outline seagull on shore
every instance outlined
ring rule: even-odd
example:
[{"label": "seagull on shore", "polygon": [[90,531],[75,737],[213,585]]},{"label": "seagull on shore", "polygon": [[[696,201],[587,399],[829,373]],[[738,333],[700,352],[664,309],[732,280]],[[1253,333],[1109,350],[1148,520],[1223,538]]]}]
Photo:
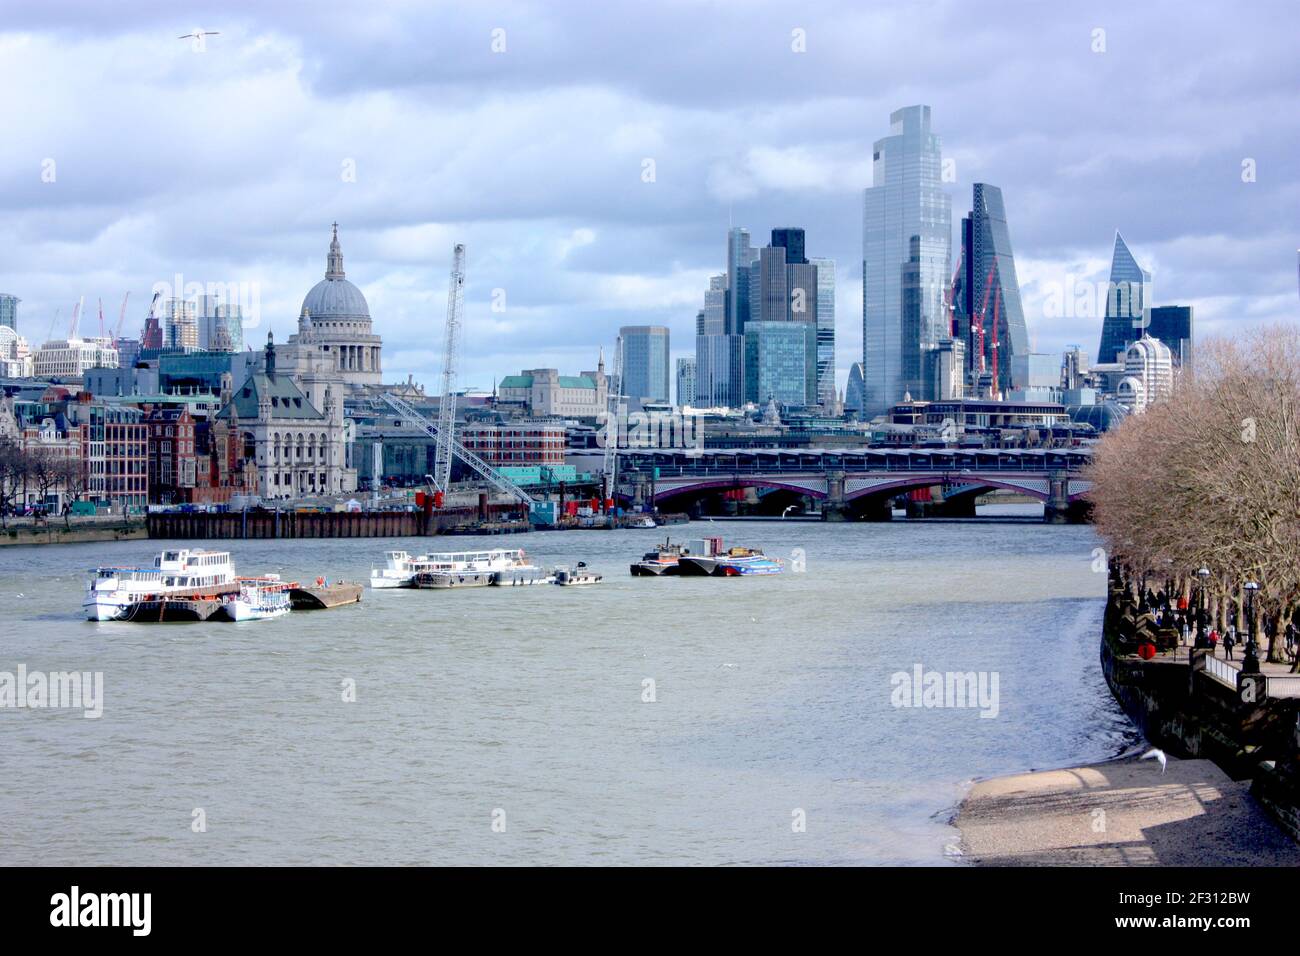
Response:
[{"label": "seagull on shore", "polygon": [[1154,748],[1141,756],[1142,760],[1153,758],[1158,760],[1162,769],[1162,774],[1166,772],[1167,766],[1167,756],[1163,751],[1157,748]]}]

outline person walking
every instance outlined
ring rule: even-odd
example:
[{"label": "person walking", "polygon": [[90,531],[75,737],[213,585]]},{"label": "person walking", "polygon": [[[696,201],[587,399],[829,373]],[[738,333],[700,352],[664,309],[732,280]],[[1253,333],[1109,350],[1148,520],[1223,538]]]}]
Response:
[{"label": "person walking", "polygon": [[1230,624],[1226,634],[1225,634],[1223,643],[1225,654],[1225,659],[1232,660],[1234,656],[1233,652],[1236,642],[1235,628]]}]

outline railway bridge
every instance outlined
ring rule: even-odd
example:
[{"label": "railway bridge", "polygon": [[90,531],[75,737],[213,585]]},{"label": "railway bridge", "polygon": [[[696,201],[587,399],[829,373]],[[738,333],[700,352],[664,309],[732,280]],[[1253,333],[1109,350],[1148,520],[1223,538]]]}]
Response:
[{"label": "railway bridge", "polygon": [[1085,520],[1090,482],[1083,475],[1091,456],[1087,446],[1052,449],[939,448],[797,449],[628,450],[619,454],[618,497],[636,505],[652,501],[663,510],[696,511],[711,498],[720,498],[723,511],[737,508],[734,491],[751,488],[779,503],[810,498],[818,502],[824,520],[891,520],[893,498],[908,496],[910,515],[974,516],[976,497],[992,489],[1008,489],[1044,502],[1044,519],[1052,524]]}]

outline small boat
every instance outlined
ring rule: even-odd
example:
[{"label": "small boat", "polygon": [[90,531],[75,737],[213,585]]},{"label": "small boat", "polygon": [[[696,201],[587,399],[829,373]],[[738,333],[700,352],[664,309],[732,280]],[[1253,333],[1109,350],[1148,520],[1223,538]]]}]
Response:
[{"label": "small boat", "polygon": [[290,591],[297,586],[281,581],[277,574],[263,577],[247,577],[239,579],[239,591],[227,599],[223,606],[223,610],[229,619],[235,622],[272,619],[288,614],[291,609]]},{"label": "small boat", "polygon": [[553,580],[556,585],[563,586],[584,586],[597,584],[603,579],[602,575],[590,570],[585,562],[579,562],[575,568],[571,569],[566,566],[555,567],[553,574]]},{"label": "small boat", "polygon": [[221,605],[227,595],[238,591],[239,587],[230,552],[196,549],[165,550],[155,557],[152,567],[102,567],[94,570],[94,576],[87,584],[87,592],[83,607],[90,621],[138,620],[205,619],[204,614],[209,604]]},{"label": "small boat", "polygon": [[633,519],[630,523],[628,527],[637,528],[653,528],[657,527],[655,519],[649,515]]},{"label": "small boat", "polygon": [[721,548],[721,538],[707,538],[702,541],[703,547],[694,554],[683,556],[679,562],[681,576],[712,576],[723,577],[776,574],[783,572],[783,565],[780,560],[766,556],[761,550],[742,547],[733,547],[725,552]]}]

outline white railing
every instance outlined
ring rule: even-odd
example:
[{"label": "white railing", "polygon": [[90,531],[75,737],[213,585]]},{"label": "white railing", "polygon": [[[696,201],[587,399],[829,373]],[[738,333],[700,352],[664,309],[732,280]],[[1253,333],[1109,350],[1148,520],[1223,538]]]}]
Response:
[{"label": "white railing", "polygon": [[1238,682],[1237,678],[1240,668],[1225,660],[1216,657],[1208,653],[1206,657],[1206,672],[1218,681],[1235,690]]},{"label": "white railing", "polygon": [[1267,679],[1267,696],[1273,698],[1300,698],[1300,675],[1287,675],[1283,676],[1271,675]]}]

